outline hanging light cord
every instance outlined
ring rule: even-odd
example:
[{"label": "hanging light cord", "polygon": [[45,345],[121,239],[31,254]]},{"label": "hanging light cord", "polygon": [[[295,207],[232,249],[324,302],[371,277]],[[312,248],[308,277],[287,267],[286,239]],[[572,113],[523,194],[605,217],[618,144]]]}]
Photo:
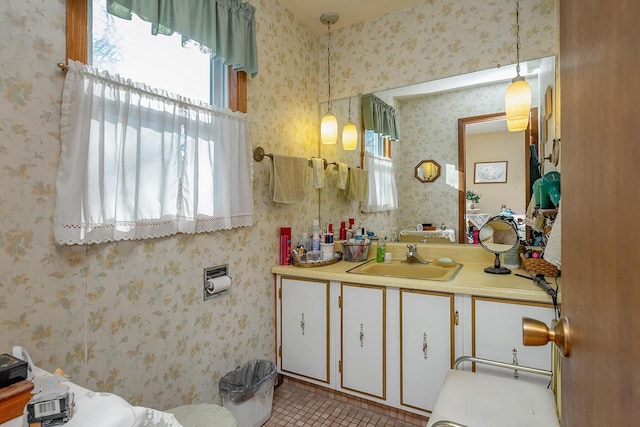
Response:
[{"label": "hanging light cord", "polygon": [[516,69],[518,78],[520,75],[520,40],[519,13],[519,0],[517,0],[516,3],[516,36],[517,62]]},{"label": "hanging light cord", "polygon": [[348,117],[349,117],[348,119],[350,123],[351,121],[351,97],[349,97],[349,110]]},{"label": "hanging light cord", "polygon": [[328,23],[328,54],[327,59],[328,57],[327,63],[328,61],[328,113],[331,113],[331,59],[331,54],[330,50],[331,42],[331,23]]}]

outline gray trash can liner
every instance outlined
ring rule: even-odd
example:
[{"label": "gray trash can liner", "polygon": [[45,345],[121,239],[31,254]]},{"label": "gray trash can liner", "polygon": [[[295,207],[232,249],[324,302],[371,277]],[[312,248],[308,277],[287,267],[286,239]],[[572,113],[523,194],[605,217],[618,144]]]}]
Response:
[{"label": "gray trash can liner", "polygon": [[242,402],[252,398],[261,386],[268,381],[273,381],[276,374],[276,366],[273,362],[266,360],[253,360],[223,376],[219,382],[219,388],[222,396],[234,402]]}]

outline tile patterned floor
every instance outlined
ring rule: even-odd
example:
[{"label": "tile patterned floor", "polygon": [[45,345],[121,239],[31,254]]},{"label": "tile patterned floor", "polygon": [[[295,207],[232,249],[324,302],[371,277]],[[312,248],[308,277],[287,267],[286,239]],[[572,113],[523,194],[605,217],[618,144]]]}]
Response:
[{"label": "tile patterned floor", "polygon": [[362,408],[355,407],[345,402],[318,394],[298,387],[294,384],[286,382],[275,389],[272,412],[270,420],[262,427],[276,427],[287,426],[292,427],[317,426],[384,427],[382,426],[413,427],[412,424]]}]

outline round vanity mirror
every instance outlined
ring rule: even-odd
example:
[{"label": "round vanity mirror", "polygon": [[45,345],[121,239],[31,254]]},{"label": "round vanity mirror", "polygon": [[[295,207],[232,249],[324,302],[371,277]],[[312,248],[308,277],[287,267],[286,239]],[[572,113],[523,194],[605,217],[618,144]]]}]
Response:
[{"label": "round vanity mirror", "polygon": [[427,183],[434,182],[440,175],[441,171],[441,167],[436,161],[432,160],[423,160],[415,167],[414,175],[416,179],[423,183]]},{"label": "round vanity mirror", "polygon": [[495,254],[495,260],[493,266],[485,268],[484,272],[495,274],[510,274],[511,270],[500,265],[500,255],[513,249],[519,245],[519,239],[517,231],[517,225],[513,219],[502,215],[498,215],[493,217],[482,226],[479,232],[479,243],[486,250]]}]

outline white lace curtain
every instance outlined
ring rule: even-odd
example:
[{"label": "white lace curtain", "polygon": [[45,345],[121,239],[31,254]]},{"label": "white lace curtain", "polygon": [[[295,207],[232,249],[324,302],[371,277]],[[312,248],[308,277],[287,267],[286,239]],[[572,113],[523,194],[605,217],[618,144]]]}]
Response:
[{"label": "white lace curtain", "polygon": [[375,156],[369,153],[365,153],[365,169],[368,170],[368,197],[361,207],[364,212],[379,212],[398,209],[397,192],[393,162],[390,158]]},{"label": "white lace curtain", "polygon": [[64,87],[61,114],[61,133],[62,149],[56,185],[57,196],[54,220],[54,235],[57,244],[84,244],[159,237],[180,233],[197,233],[253,225],[252,179],[253,171],[247,132],[248,117],[242,113],[234,113],[131,82],[70,60]]}]

